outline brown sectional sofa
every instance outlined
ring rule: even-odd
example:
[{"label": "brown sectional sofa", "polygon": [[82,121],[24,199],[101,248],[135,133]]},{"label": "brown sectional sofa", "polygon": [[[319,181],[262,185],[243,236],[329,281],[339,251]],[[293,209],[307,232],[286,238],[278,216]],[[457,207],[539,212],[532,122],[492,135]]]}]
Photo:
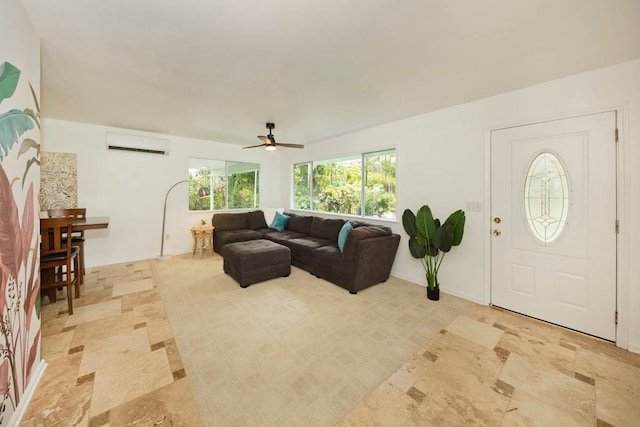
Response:
[{"label": "brown sectional sofa", "polygon": [[393,233],[389,227],[373,225],[358,221],[350,221],[353,227],[346,240],[343,253],[339,249],[337,243],[339,233],[346,220],[329,218],[285,212],[290,218],[286,229],[281,232],[268,228],[262,210],[244,213],[218,213],[213,215],[212,224],[215,228],[214,233],[214,251],[221,254],[225,244],[260,239],[266,239],[290,248],[291,254],[291,264],[303,269],[318,277],[325,279],[348,290],[353,294],[370,286],[388,280],[401,237]]}]

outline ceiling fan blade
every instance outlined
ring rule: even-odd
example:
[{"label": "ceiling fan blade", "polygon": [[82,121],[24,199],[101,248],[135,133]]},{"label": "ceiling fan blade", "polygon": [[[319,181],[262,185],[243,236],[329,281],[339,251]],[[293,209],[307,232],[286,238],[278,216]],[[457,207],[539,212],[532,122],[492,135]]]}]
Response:
[{"label": "ceiling fan blade", "polygon": [[[260,135],[257,137],[265,143],[259,146],[266,146],[267,150],[273,150],[278,146],[292,148],[304,148],[304,145],[299,144],[295,144],[279,143],[276,141],[274,136],[270,131],[276,126],[272,123],[267,123],[267,129],[269,129],[269,135],[267,136]],[[253,148],[251,147],[244,147],[247,148]]]},{"label": "ceiling fan blade", "polygon": [[304,148],[304,145],[298,144],[277,143],[275,143],[275,144],[275,145],[280,146],[292,148]]},{"label": "ceiling fan blade", "polygon": [[257,145],[244,147],[241,148],[245,149],[250,148],[253,148],[265,146],[268,144],[261,144]]}]

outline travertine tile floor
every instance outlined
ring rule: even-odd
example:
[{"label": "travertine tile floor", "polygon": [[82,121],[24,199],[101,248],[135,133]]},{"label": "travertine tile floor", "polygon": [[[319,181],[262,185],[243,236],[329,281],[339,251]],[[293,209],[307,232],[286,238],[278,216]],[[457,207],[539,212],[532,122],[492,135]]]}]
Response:
[{"label": "travertine tile floor", "polygon": [[[472,304],[466,310],[431,340],[394,374],[371,392],[336,425],[343,427],[367,426],[454,425],[592,425],[639,426],[640,420],[640,356],[617,348],[611,344],[508,312]],[[89,269],[80,299],[75,300],[73,317],[66,315],[66,300],[42,305],[42,355],[49,365],[20,425],[29,426],[198,426],[202,424],[174,338],[148,264],[144,261]]]},{"label": "travertine tile floor", "polygon": [[187,381],[185,370],[147,261],[88,269],[79,299],[74,299],[74,315],[68,316],[66,298],[50,305],[45,298],[41,310],[42,322],[42,356],[49,364],[22,421],[22,426],[201,426],[200,416]]},{"label": "travertine tile floor", "polygon": [[542,426],[640,426],[640,356],[620,349],[609,343],[505,311],[473,304],[392,376],[373,391],[337,425],[344,427],[380,425],[435,425]]}]

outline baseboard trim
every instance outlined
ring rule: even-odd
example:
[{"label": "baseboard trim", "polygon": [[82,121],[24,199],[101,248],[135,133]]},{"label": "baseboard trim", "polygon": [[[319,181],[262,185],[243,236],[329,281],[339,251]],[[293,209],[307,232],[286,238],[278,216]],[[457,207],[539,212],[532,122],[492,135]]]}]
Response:
[{"label": "baseboard trim", "polygon": [[640,345],[634,344],[629,343],[628,346],[628,351],[638,354],[640,354]]},{"label": "baseboard trim", "polygon": [[46,360],[42,359],[35,369],[31,380],[21,398],[20,402],[8,424],[9,427],[15,427],[19,426],[25,414],[29,404],[42,377],[47,366]]},{"label": "baseboard trim", "polygon": [[[482,299],[465,293],[456,291],[445,287],[440,287],[441,292],[442,292],[482,305],[487,305],[482,300]],[[427,284],[426,283],[418,283],[414,281],[409,277],[405,275],[396,273],[392,271],[391,276],[401,279],[406,281],[426,288]]]}]

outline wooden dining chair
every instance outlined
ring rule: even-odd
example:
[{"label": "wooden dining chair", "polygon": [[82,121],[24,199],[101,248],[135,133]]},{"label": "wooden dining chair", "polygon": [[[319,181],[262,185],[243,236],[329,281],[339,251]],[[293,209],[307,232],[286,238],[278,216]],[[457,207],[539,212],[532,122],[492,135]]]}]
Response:
[{"label": "wooden dining chair", "polygon": [[[72,232],[72,245],[78,246],[80,251],[79,255],[80,269],[80,284],[82,284],[85,273],[85,262],[84,241],[85,243],[84,231]],[[50,218],[71,216],[74,218],[86,218],[86,208],[68,208],[64,209],[48,209],[47,213]]]},{"label": "wooden dining chair", "polygon": [[75,287],[75,297],[79,298],[80,294],[78,274],[80,270],[79,263],[79,247],[71,245],[69,239],[64,239],[63,235],[71,236],[73,217],[59,217],[57,218],[40,218],[41,248],[40,258],[41,280],[41,291],[50,290],[53,294],[54,298],[49,294],[51,300],[55,301],[55,292],[57,288],[67,286],[67,298],[69,315],[73,315],[72,288]]}]

